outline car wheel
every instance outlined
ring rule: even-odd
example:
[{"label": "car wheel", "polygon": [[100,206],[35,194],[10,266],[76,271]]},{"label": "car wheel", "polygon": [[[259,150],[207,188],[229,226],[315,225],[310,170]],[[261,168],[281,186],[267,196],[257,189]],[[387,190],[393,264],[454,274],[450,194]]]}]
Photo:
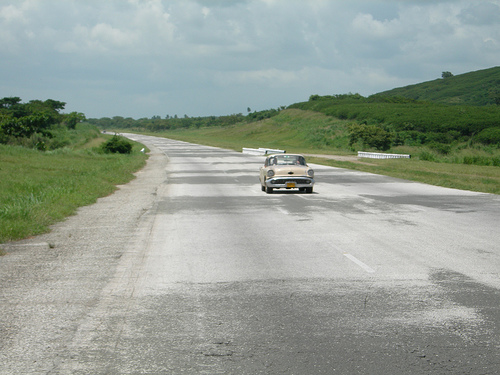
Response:
[{"label": "car wheel", "polygon": [[265,190],[267,194],[269,194],[273,193],[273,188],[271,187],[266,187],[266,190]]},{"label": "car wheel", "polygon": [[313,192],[313,187],[307,187],[306,189],[305,187],[305,192],[309,194]]},{"label": "car wheel", "polygon": [[261,185],[261,190],[263,191],[267,190],[266,189],[264,185]]}]

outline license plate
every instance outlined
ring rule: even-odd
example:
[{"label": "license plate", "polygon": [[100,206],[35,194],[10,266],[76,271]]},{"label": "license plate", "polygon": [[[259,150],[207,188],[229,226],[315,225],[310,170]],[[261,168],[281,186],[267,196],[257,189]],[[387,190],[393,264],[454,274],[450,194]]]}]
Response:
[{"label": "license plate", "polygon": [[293,182],[288,182],[286,185],[287,188],[295,188],[296,184]]}]

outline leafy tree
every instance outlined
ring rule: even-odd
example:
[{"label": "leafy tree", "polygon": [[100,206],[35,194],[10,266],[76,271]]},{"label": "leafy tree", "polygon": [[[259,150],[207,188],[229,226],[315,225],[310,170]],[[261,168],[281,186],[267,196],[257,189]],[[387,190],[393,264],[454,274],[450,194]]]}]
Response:
[{"label": "leafy tree", "polygon": [[68,129],[75,129],[77,124],[83,122],[81,121],[85,121],[85,115],[82,113],[74,112],[69,113],[71,114],[65,115],[65,119],[64,121]]},{"label": "leafy tree", "polygon": [[22,103],[20,97],[6,97],[0,100],[0,143],[9,143],[22,145],[26,147],[35,147],[42,150],[45,150],[45,144],[50,141],[51,146],[65,143],[63,142],[51,141],[56,133],[61,132],[61,129],[74,129],[77,123],[85,120],[85,116],[81,113],[74,112],[67,115],[59,113],[67,103],[50,99],[44,101],[40,100],[32,100],[27,103]]},{"label": "leafy tree", "polygon": [[453,74],[452,73],[448,71],[444,71],[443,73],[442,71],[442,77],[443,79],[453,77]]},{"label": "leafy tree", "polygon": [[383,151],[387,150],[391,147],[392,139],[392,134],[379,127],[374,125],[355,124],[350,126],[349,143],[351,147],[357,142],[360,141],[364,147],[365,146],[379,150]]},{"label": "leafy tree", "polygon": [[21,102],[21,98],[17,97],[6,97],[2,99],[0,99],[0,108],[9,109],[17,105]]},{"label": "leafy tree", "polygon": [[493,128],[488,128],[483,130],[478,134],[477,139],[480,142],[484,144],[495,144],[500,145],[500,127],[497,127]]},{"label": "leafy tree", "polygon": [[53,124],[61,122],[63,117],[58,113],[60,105],[55,103],[60,103],[50,99],[46,101],[36,100],[32,100],[25,104],[24,105],[28,113],[33,114],[43,114],[50,118],[50,120]]},{"label": "leafy tree", "polygon": [[42,132],[49,126],[50,122],[50,118],[43,114],[35,114],[33,115],[25,116],[21,118],[12,118],[5,120],[0,123],[0,130],[5,134],[17,138],[24,137],[28,138],[32,135],[37,132]]},{"label": "leafy tree", "polygon": [[0,113],[18,118],[28,114],[27,110],[21,102],[21,98],[17,97],[6,97],[0,100]]},{"label": "leafy tree", "polygon": [[66,104],[65,102],[58,101],[50,99],[47,100],[43,103],[50,108],[58,112],[60,110],[64,109]]}]

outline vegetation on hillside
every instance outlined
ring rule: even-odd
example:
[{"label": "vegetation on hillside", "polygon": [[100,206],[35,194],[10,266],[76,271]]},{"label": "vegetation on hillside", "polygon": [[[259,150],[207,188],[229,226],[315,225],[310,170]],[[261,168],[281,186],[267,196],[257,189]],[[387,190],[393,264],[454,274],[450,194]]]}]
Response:
[{"label": "vegetation on hillside", "polygon": [[378,95],[385,97],[402,97],[417,100],[438,102],[447,104],[488,105],[500,105],[500,66],[459,75],[454,75],[450,72],[442,72],[442,78],[405,87],[397,88],[379,93]]},{"label": "vegetation on hillside", "polygon": [[449,154],[455,147],[477,143],[495,148],[500,147],[500,106],[476,106],[456,105],[452,106],[439,103],[416,101],[411,99],[390,97],[383,97],[376,95],[366,98],[356,94],[325,96],[312,95],[308,102],[292,104],[289,108],[317,111],[336,118],[350,121],[350,145],[354,146],[385,151],[398,146],[426,146],[441,154]]}]

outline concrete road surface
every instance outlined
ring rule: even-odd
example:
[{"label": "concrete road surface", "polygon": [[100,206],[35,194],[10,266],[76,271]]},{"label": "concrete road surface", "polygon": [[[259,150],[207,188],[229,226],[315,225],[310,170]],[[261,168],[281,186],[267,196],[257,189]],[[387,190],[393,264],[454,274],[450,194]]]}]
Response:
[{"label": "concrete road surface", "polygon": [[57,225],[49,234],[1,246],[9,253],[0,258],[0,374],[458,374],[499,374],[500,364],[500,196],[441,188],[365,173],[315,165],[317,183],[313,195],[279,190],[272,194],[261,193],[258,173],[263,157],[153,137],[128,134],[153,150],[147,166],[137,174],[137,179]]}]

